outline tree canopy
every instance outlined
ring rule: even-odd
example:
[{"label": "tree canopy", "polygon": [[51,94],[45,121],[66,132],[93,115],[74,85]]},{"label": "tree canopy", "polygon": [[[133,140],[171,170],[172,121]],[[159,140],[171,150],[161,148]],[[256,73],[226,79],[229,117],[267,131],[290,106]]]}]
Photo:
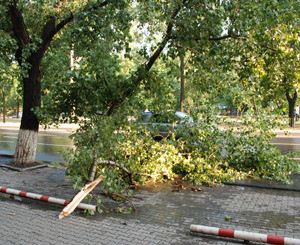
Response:
[{"label": "tree canopy", "polygon": [[[244,86],[249,87],[252,77],[256,77],[258,82],[254,86],[259,87],[269,81],[279,81],[283,73],[288,83],[297,83],[297,62],[299,58],[296,51],[299,43],[298,24],[294,21],[299,14],[299,4],[295,1],[274,1],[234,0],[230,1],[182,0],[160,1],[156,0],[122,1],[115,0],[99,1],[42,1],[14,0],[1,2],[0,17],[2,39],[0,50],[8,61],[18,62],[22,72],[24,99],[21,131],[37,131],[41,118],[45,123],[50,123],[62,116],[69,118],[92,115],[98,113],[110,115],[144,89],[155,88],[155,84],[172,86],[169,80],[177,77],[173,74],[167,75],[174,59],[186,54],[187,77],[194,86],[209,94],[215,94],[231,86],[234,80],[248,79]],[[70,69],[70,51],[74,52],[75,66]],[[20,155],[16,154],[14,159],[27,162]],[[272,83],[274,88],[279,83]],[[279,57],[273,62],[274,57]],[[159,58],[163,59],[158,63]]]}]

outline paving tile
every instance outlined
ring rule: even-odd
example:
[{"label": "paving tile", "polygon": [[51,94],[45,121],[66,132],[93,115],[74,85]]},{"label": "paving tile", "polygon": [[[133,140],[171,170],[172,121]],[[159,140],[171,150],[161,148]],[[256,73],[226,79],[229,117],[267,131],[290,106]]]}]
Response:
[{"label": "paving tile", "polygon": [[[86,244],[91,245],[98,244],[133,244],[179,244],[239,244],[239,240],[192,233],[189,230],[189,225],[196,224],[282,236],[300,239],[300,193],[282,191],[262,190],[257,190],[249,188],[222,187],[220,188],[203,188],[204,192],[195,193],[187,191],[175,193],[168,189],[158,192],[143,190],[137,191],[137,196],[143,198],[134,200],[138,212],[127,215],[110,212],[105,214],[98,214],[94,217],[87,217],[77,212],[61,220],[57,219],[62,207],[33,200],[22,199],[22,201],[12,200],[7,194],[0,194],[0,245],[13,244],[59,244]],[[23,173],[19,175],[12,171],[0,171],[0,184],[5,183],[11,185],[8,187],[28,191],[33,191],[50,196],[55,189],[55,197],[72,197],[75,193],[70,184],[64,182],[60,183],[51,182],[52,175],[56,174],[55,170],[45,168],[31,173]],[[104,197],[103,201],[104,205],[120,205]],[[64,185],[64,188],[55,188],[59,185]],[[34,185],[38,180],[39,186]],[[43,183],[41,176],[45,179]]]}]

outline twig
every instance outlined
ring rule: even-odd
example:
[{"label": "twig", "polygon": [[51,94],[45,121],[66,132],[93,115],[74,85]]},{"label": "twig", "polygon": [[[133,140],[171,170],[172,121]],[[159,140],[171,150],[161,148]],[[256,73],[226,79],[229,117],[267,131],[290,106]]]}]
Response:
[{"label": "twig", "polygon": [[119,194],[114,193],[110,195],[112,196],[116,196],[122,198],[127,201],[132,205],[134,211],[136,211],[136,207],[135,206],[130,199],[129,199],[124,196]]},{"label": "twig", "polygon": [[132,173],[126,168],[121,166],[119,166],[121,165],[117,163],[112,161],[106,160],[102,160],[104,161],[98,161],[98,164],[104,164],[113,166],[117,167],[121,169],[125,172],[126,172],[130,177]]}]

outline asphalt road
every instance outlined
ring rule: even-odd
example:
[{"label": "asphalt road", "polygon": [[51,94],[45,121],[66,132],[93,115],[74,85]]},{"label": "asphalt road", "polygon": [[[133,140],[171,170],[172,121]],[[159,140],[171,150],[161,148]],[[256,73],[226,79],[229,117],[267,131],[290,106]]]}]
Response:
[{"label": "asphalt road", "polygon": [[[74,127],[70,126],[68,127],[63,127],[59,129],[52,128],[47,130],[40,128],[38,136],[38,144],[37,149],[36,160],[43,161],[47,161],[51,162],[58,161],[63,162],[63,158],[61,153],[68,148],[72,147],[72,141],[69,137],[71,134]],[[18,123],[13,124],[11,123],[6,126],[2,123],[0,126],[0,154],[13,155],[15,150],[18,134]]]},{"label": "asphalt road", "polygon": [[[69,137],[76,127],[75,125],[63,125],[58,129],[53,127],[46,130],[41,127],[39,132],[38,139],[38,143],[36,159],[42,161],[59,161],[63,162],[63,157],[62,159],[61,153],[68,148],[72,147],[72,141]],[[17,120],[13,121],[5,124],[0,122],[0,154],[4,154],[13,155],[15,150],[18,134],[19,124]],[[278,132],[277,137],[272,140],[272,144],[274,144],[280,149],[282,153],[293,152],[299,152],[300,157],[300,130],[291,130],[289,136],[285,135],[282,131]]]}]

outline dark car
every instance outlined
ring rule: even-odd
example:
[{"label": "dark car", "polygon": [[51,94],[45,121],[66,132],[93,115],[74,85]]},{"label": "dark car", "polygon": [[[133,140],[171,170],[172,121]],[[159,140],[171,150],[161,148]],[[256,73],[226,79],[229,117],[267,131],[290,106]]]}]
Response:
[{"label": "dark car", "polygon": [[181,127],[183,129],[184,126],[192,126],[193,124],[193,119],[187,114],[183,112],[179,112],[167,111],[168,112],[153,114],[150,112],[143,113],[139,118],[139,123],[143,125],[146,125],[155,140],[160,140],[163,138],[168,138],[172,136],[172,134],[175,134],[175,138],[177,139],[181,137],[182,137],[182,133],[180,131]]}]

